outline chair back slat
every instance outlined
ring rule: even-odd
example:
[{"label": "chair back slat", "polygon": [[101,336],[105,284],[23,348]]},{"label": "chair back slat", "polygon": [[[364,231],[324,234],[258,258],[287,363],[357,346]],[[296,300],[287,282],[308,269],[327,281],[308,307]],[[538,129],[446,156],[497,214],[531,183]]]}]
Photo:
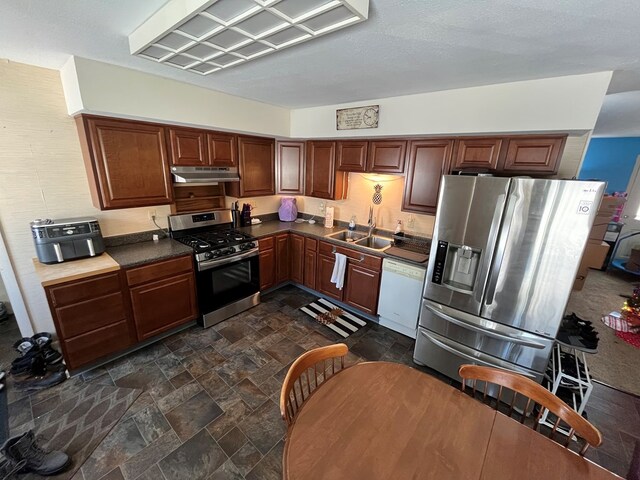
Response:
[{"label": "chair back slat", "polygon": [[[348,347],[344,344],[336,344],[308,351],[296,359],[291,366],[283,383],[280,398],[280,409],[282,417],[288,425],[292,423],[299,410],[312,393],[330,377],[345,368],[344,359],[348,352]],[[340,358],[340,362],[336,365],[336,358]],[[327,366],[327,360],[331,360],[331,365]],[[319,374],[318,370],[319,366],[323,369]],[[313,368],[313,374],[308,373]],[[312,377],[316,382],[311,382]]]},{"label": "chair back slat", "polygon": [[483,399],[486,403],[487,390],[489,382],[499,386],[498,395],[496,402],[496,410],[499,406],[503,388],[511,390],[514,396],[509,409],[509,416],[515,408],[515,397],[519,394],[527,398],[527,403],[521,417],[521,423],[524,423],[529,407],[533,402],[533,412],[538,404],[538,410],[534,423],[533,428],[537,430],[543,413],[547,408],[557,419],[548,437],[553,438],[561,422],[566,423],[571,429],[570,439],[574,433],[584,440],[584,444],[579,453],[583,456],[589,446],[599,446],[602,442],[602,436],[596,428],[562,400],[531,379],[507,370],[496,368],[472,365],[462,365],[459,370],[459,374],[462,379],[462,390],[464,391],[467,380],[473,380],[475,398],[475,386],[477,381],[483,381],[485,385]]}]

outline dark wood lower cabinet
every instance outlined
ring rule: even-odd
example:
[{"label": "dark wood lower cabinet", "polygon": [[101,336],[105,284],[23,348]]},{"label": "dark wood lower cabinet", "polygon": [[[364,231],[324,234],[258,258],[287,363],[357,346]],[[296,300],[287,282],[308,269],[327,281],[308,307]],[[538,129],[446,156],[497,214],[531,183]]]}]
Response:
[{"label": "dark wood lower cabinet", "polygon": [[123,278],[118,271],[46,287],[45,290],[65,361],[69,369],[74,370],[91,363],[103,357],[134,345],[137,339],[128,311],[127,304],[123,300]]},{"label": "dark wood lower cabinet", "polygon": [[276,285],[276,264],[275,237],[267,237],[259,240],[259,258],[260,280],[260,290],[264,291]]},{"label": "dark wood lower cabinet", "polygon": [[376,271],[364,268],[358,264],[349,262],[347,268],[345,285],[344,302],[362,311],[373,315],[377,315],[377,309],[380,281],[380,271]]},{"label": "dark wood lower cabinet", "polygon": [[305,240],[304,263],[304,270],[303,285],[309,288],[316,290],[317,250],[318,241],[315,239],[306,237]]},{"label": "dark wood lower cabinet", "polygon": [[343,301],[343,291],[336,288],[335,284],[330,282],[333,271],[336,258],[323,255],[317,255],[317,275],[316,288],[319,292],[336,299],[336,300]]},{"label": "dark wood lower cabinet", "polygon": [[276,247],[276,285],[285,282],[289,279],[290,264],[289,263],[289,233],[284,234],[278,234],[275,239]]},{"label": "dark wood lower cabinet", "polygon": [[197,317],[197,306],[195,294],[195,284],[193,272],[179,275],[141,285],[130,289],[131,301],[134,321],[139,340],[146,339],[190,321]]},{"label": "dark wood lower cabinet", "polygon": [[290,276],[290,279],[294,282],[300,284],[304,283],[305,253],[305,239],[303,236],[291,233],[289,241]]}]

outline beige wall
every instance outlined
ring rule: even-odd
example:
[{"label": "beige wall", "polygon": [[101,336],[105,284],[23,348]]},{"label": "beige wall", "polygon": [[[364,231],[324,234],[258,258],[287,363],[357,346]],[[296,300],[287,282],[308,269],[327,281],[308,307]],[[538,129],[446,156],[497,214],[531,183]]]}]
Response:
[{"label": "beige wall", "polygon": [[[549,78],[386,98],[367,100],[355,103],[338,104],[291,110],[291,138],[308,138],[409,135],[436,135],[560,131],[587,131],[593,129],[611,78],[612,71],[580,75]],[[373,104],[380,105],[379,127],[374,130],[336,130],[335,109]]]},{"label": "beige wall", "polygon": [[[105,236],[153,229],[145,208],[102,212],[92,206],[75,123],[67,113],[59,72],[51,70],[0,60],[0,159],[0,219],[7,248],[35,330],[53,331],[53,326],[43,290],[35,274],[32,262],[35,253],[28,223],[36,218],[47,217],[54,218],[90,215],[98,217]],[[167,206],[153,207],[161,218],[170,212]]]}]

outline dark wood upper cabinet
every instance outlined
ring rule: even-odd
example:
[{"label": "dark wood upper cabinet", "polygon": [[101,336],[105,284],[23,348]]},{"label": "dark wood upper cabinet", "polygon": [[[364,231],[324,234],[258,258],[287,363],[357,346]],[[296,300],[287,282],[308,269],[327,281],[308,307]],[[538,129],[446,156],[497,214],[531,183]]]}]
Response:
[{"label": "dark wood upper cabinet", "polygon": [[307,196],[336,200],[345,199],[347,194],[348,180],[347,172],[340,172],[336,170],[336,142],[330,141],[308,141],[306,147],[306,174],[305,191]]},{"label": "dark wood upper cabinet", "polygon": [[456,140],[455,150],[451,170],[457,170],[471,168],[493,170],[497,168],[501,147],[503,143],[503,139],[499,138],[471,138],[467,139],[463,138]]},{"label": "dark wood upper cabinet", "polygon": [[337,170],[343,171],[360,172],[365,172],[366,170],[367,154],[369,142],[367,141],[360,141],[353,140],[349,141],[337,141]]},{"label": "dark wood upper cabinet", "polygon": [[172,202],[172,187],[164,125],[88,116],[81,116],[76,119],[91,192],[94,205],[102,210],[168,204]]},{"label": "dark wood upper cabinet", "polygon": [[276,193],[287,195],[304,195],[305,150],[305,142],[277,142],[276,147]]},{"label": "dark wood upper cabinet", "polygon": [[236,146],[237,142],[237,136],[233,134],[218,132],[210,132],[206,134],[208,149],[208,161],[209,165],[217,167],[233,167],[237,166],[237,150]]},{"label": "dark wood upper cabinet", "polygon": [[506,153],[501,170],[508,173],[553,174],[557,172],[560,160],[567,136],[564,135],[560,136],[509,138],[507,146]]},{"label": "dark wood upper cabinet", "polygon": [[179,166],[206,166],[208,162],[206,146],[206,137],[204,132],[197,130],[177,128],[168,129],[171,148],[171,164]]},{"label": "dark wood upper cabinet", "polygon": [[246,197],[275,195],[275,140],[271,138],[243,136],[238,136],[238,153],[240,182],[227,182],[226,187],[227,194],[234,197]]},{"label": "dark wood upper cabinet", "polygon": [[408,153],[407,170],[405,180],[402,210],[420,213],[435,213],[437,207],[438,193],[442,175],[448,173],[451,159],[453,140],[443,139],[435,140],[414,140],[409,142]]},{"label": "dark wood upper cabinet", "polygon": [[375,173],[400,174],[404,173],[407,141],[403,140],[380,140],[369,142],[367,165],[367,171]]}]

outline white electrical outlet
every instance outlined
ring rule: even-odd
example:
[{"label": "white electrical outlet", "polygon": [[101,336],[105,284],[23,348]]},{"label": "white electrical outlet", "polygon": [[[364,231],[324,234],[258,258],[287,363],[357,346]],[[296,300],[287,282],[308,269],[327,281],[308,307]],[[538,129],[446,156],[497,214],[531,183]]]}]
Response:
[{"label": "white electrical outlet", "polygon": [[415,228],[415,217],[411,214],[410,214],[407,222],[407,226],[410,230],[414,230]]},{"label": "white electrical outlet", "polygon": [[148,219],[153,221],[156,216],[156,210],[154,209],[149,209],[148,212]]},{"label": "white electrical outlet", "polygon": [[319,211],[322,213],[324,213],[325,209],[325,203],[323,202],[321,202],[319,206]]}]

